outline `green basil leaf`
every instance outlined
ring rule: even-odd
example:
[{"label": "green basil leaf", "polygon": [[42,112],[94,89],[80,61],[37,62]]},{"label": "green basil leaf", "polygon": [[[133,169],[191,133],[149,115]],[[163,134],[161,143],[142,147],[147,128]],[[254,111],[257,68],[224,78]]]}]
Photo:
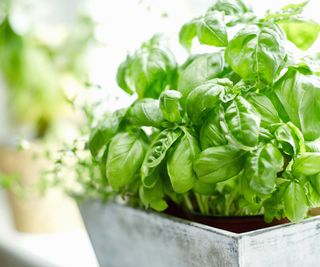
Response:
[{"label": "green basil leaf", "polygon": [[204,17],[197,19],[197,35],[200,43],[213,46],[222,47],[226,46],[228,43],[228,38],[225,23],[224,23],[222,14],[220,12],[212,11],[207,13]]},{"label": "green basil leaf", "polygon": [[221,12],[213,11],[209,11],[205,15],[198,18],[194,19],[190,22],[184,24],[181,29],[179,35],[179,40],[181,44],[188,50],[191,48],[193,39],[197,37],[200,43],[207,45],[221,47],[226,46],[228,42],[228,38],[225,24],[223,20],[223,16]]},{"label": "green basil leaf", "polygon": [[292,181],[293,182],[290,182],[284,194],[283,201],[284,199],[284,211],[287,218],[291,221],[296,223],[299,222],[305,218],[307,214],[308,208],[306,194],[302,186],[296,182]]},{"label": "green basil leaf", "polygon": [[111,140],[116,133],[123,127],[122,125],[126,115],[127,111],[127,109],[119,109],[112,114],[101,122],[95,127],[91,129],[89,140],[87,144],[86,145],[87,147],[90,151],[93,157],[96,157],[101,150],[108,145]]},{"label": "green basil leaf", "polygon": [[261,125],[264,126],[268,126],[271,124],[275,123],[279,123],[280,121],[279,115],[276,109],[269,98],[266,96],[262,94],[256,93],[251,93],[246,96],[246,100],[251,103],[261,116]]},{"label": "green basil leaf", "polygon": [[[275,84],[274,88],[275,100],[280,102],[282,107],[290,121],[300,128],[306,141],[312,141],[320,137],[320,118],[318,111],[320,108],[320,76],[304,74],[300,70],[290,68],[282,78]],[[281,113],[282,118],[286,120],[285,116]]]},{"label": "green basil leaf", "polygon": [[196,37],[197,33],[197,26],[195,21],[190,21],[192,22],[185,23],[182,27],[179,33],[179,40],[180,44],[188,50],[190,50],[192,46],[192,42],[195,37]]},{"label": "green basil leaf", "polygon": [[216,190],[215,185],[213,184],[201,182],[201,181],[197,179],[194,184],[193,191],[197,193],[202,195],[206,195],[209,196],[214,194]]},{"label": "green basil leaf", "polygon": [[225,67],[224,54],[221,52],[215,52],[217,53],[197,55],[181,72],[178,81],[178,89],[182,94],[185,99],[191,91],[198,86],[206,81],[211,79],[220,77],[223,72]]},{"label": "green basil leaf", "polygon": [[187,113],[191,121],[195,124],[201,124],[203,116],[204,118],[210,110],[217,106],[220,101],[220,99],[225,93],[226,88],[230,88],[232,86],[232,82],[227,79],[214,79],[204,83],[200,85],[190,92],[188,96],[186,101],[186,105]]},{"label": "green basil leaf", "polygon": [[269,20],[276,21],[281,20],[286,18],[290,18],[296,15],[298,15],[302,13],[304,9],[304,7],[308,4],[309,0],[299,3],[295,4],[289,4],[279,9],[277,12],[273,13],[272,14],[269,10],[267,13],[264,20]]},{"label": "green basil leaf", "polygon": [[290,182],[282,180],[273,193],[272,193],[270,197],[263,201],[264,214],[265,222],[270,223],[274,220],[272,219],[277,219],[279,220],[285,217],[284,212],[284,196],[288,186]]},{"label": "green basil leaf", "polygon": [[130,77],[129,71],[133,62],[132,58],[128,55],[125,61],[120,64],[117,71],[116,78],[117,83],[121,89],[122,89],[127,93],[130,95],[134,94],[134,92],[133,88],[130,84],[131,80],[130,82],[129,75]]},{"label": "green basil leaf", "polygon": [[309,2],[311,0],[306,0],[308,1],[303,1],[299,3],[293,4],[289,4],[285,6],[284,6],[279,10],[278,14],[292,16],[292,15],[296,15],[302,13],[304,8]]},{"label": "green basil leaf", "polygon": [[313,141],[305,142],[306,151],[309,152],[320,152],[320,138],[318,139],[317,139]]},{"label": "green basil leaf", "polygon": [[165,197],[163,183],[161,179],[158,179],[154,187],[152,188],[147,188],[142,185],[140,186],[139,193],[140,199],[147,209],[150,205],[153,209],[156,205],[158,208],[158,204],[162,202],[164,197]]},{"label": "green basil leaf", "polygon": [[293,174],[297,176],[303,175],[307,176],[311,176],[320,173],[320,153],[314,152],[307,152],[298,156],[294,161],[292,167]]},{"label": "green basil leaf", "polygon": [[231,178],[239,173],[243,169],[244,159],[244,152],[235,147],[230,145],[225,145],[227,146],[212,147],[205,150],[200,153],[196,158],[194,162],[194,169],[196,173],[198,178],[201,182],[208,183],[217,183]]},{"label": "green basil leaf", "polygon": [[139,98],[158,98],[162,91],[166,89],[167,87],[176,88],[177,72],[177,65],[173,55],[163,43],[162,38],[158,35],[154,35],[149,41],[145,43],[132,55],[127,57],[127,59],[122,63],[118,69],[117,80],[119,87],[130,94],[137,93]]},{"label": "green basil leaf", "polygon": [[241,0],[216,0],[212,6],[208,9],[208,12],[213,11],[218,11],[222,12],[225,16],[226,25],[229,27],[233,26],[239,23],[247,23],[255,19],[255,17],[252,11],[252,9],[248,4]]},{"label": "green basil leaf", "polygon": [[218,110],[212,110],[203,124],[200,131],[200,139],[201,147],[203,150],[210,147],[226,145],[228,142],[222,129],[220,125],[220,111]]},{"label": "green basil leaf", "polygon": [[163,126],[164,120],[163,115],[160,108],[159,100],[152,99],[148,98],[144,99],[143,99],[135,101],[130,108],[127,117],[128,121],[135,126],[152,126],[158,128],[162,127]]},{"label": "green basil leaf", "polygon": [[150,203],[150,207],[155,210],[159,212],[161,212],[167,209],[168,207],[168,205],[166,201],[165,200],[161,200],[159,201]]},{"label": "green basil leaf", "polygon": [[165,90],[160,96],[160,106],[164,119],[165,119],[170,122],[175,123],[181,123],[182,119],[180,112],[179,100],[181,99],[182,95],[179,91],[173,90]]},{"label": "green basil leaf", "polygon": [[284,61],[286,55],[284,43],[286,39],[282,30],[276,24],[270,24],[260,28],[257,26],[253,26],[247,27],[237,33],[234,38],[230,41],[226,51],[226,60],[233,70],[245,80],[252,80],[257,81],[258,85],[266,83],[268,84],[272,84],[279,73]]},{"label": "green basil leaf", "polygon": [[316,22],[312,20],[301,17],[291,17],[286,19],[278,21],[277,22],[285,32],[288,39],[292,42],[299,48],[303,50],[306,50],[310,48],[316,40],[319,34],[320,29],[320,25]]},{"label": "green basil leaf", "polygon": [[255,191],[259,193],[264,195],[269,194],[274,190],[277,176],[277,173],[281,171],[284,163],[282,155],[280,151],[273,145],[269,143],[270,144],[266,144],[250,154],[246,161],[245,170],[245,175],[249,182],[249,186]]},{"label": "green basil leaf", "polygon": [[188,191],[192,188],[194,184],[196,179],[196,175],[193,169],[193,162],[196,156],[200,151],[199,145],[197,140],[188,130],[184,129],[184,133],[171,149],[169,151],[167,166],[168,173],[174,191],[178,193],[184,193]]},{"label": "green basil leaf", "polygon": [[274,133],[274,135],[276,139],[281,145],[284,152],[289,155],[294,156],[300,153],[304,153],[305,152],[305,148],[303,135],[300,131],[295,125],[290,122],[289,123],[279,126]]},{"label": "green basil leaf", "polygon": [[246,13],[252,12],[252,8],[244,1],[240,0],[215,0],[213,5],[207,10],[210,11],[220,11],[229,16],[236,16],[234,15],[240,16]]},{"label": "green basil leaf", "polygon": [[319,174],[312,176],[308,177],[308,180],[307,187],[309,191],[309,199],[313,206],[314,207],[319,206],[320,204],[320,174]]},{"label": "green basil leaf", "polygon": [[154,175],[161,162],[163,161],[169,148],[174,144],[181,134],[181,130],[178,128],[176,129],[166,129],[159,133],[159,134],[152,142],[148,149],[145,157],[142,164],[141,171],[141,176],[143,185],[148,188],[152,188],[157,181],[159,177],[158,175]]},{"label": "green basil leaf", "polygon": [[107,161],[107,177],[110,184],[114,190],[117,190],[124,186],[129,184],[133,181],[135,177],[137,172],[142,164],[146,149],[146,145],[144,133],[140,132],[136,134],[130,133],[124,132],[126,133],[120,133],[113,137],[109,146]]},{"label": "green basil leaf", "polygon": [[225,108],[224,114],[224,118],[226,125],[228,129],[228,133],[240,144],[246,147],[253,147],[258,144],[260,121],[260,116],[250,103],[242,97],[238,96],[233,100],[228,103]]},{"label": "green basil leaf", "polygon": [[[246,172],[244,171],[243,171],[238,175],[238,179],[240,192],[243,196],[244,199],[249,203],[255,205],[257,204],[257,192],[252,189],[249,185],[249,177],[246,176]],[[247,159],[246,160],[247,162]],[[246,163],[245,164],[246,166]]]},{"label": "green basil leaf", "polygon": [[301,88],[300,78],[304,78],[295,70],[289,69],[275,85],[274,90],[275,95],[280,102],[286,112],[285,116],[281,116],[285,121],[289,120],[297,126],[301,128],[299,116],[299,105],[303,94],[303,90]]},{"label": "green basil leaf", "polygon": [[319,138],[320,134],[320,112],[319,114],[320,106],[320,77],[314,75],[310,76],[307,76],[305,81],[300,85],[303,87],[304,93],[301,100],[299,107],[299,113],[301,128],[306,140],[311,141]]}]

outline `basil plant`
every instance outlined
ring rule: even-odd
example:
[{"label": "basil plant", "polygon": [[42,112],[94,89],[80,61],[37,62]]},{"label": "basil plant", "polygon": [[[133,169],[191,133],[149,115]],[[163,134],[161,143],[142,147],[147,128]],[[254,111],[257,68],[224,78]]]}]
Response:
[{"label": "basil plant", "polygon": [[[144,44],[133,54],[128,56],[118,69],[117,80],[119,86],[128,94],[136,94],[137,98],[129,107],[115,112],[92,130],[87,146],[95,162],[99,162],[106,185],[106,191],[122,196],[136,205],[164,212],[170,205],[177,205],[192,213],[220,216],[264,215],[266,222],[287,217],[291,222],[298,222],[306,217],[310,208],[320,206],[320,85],[319,66],[312,56],[297,57],[294,51],[307,50],[316,40],[320,30],[319,23],[302,16],[302,11],[307,2],[288,5],[273,13],[269,12],[262,18],[257,17],[250,7],[241,0],[217,0],[203,16],[193,19],[182,26],[179,36],[180,44],[186,48],[190,55],[182,65],[178,64],[161,37],[157,35]],[[193,41],[212,47],[212,52],[201,54],[192,54]]]}]

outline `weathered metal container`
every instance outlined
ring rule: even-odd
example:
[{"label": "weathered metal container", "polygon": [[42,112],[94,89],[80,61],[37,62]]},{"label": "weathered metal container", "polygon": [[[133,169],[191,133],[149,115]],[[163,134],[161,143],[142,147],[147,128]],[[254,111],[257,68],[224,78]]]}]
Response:
[{"label": "weathered metal container", "polygon": [[87,201],[79,205],[88,232],[101,267],[169,267],[211,267],[215,266],[224,267],[242,266],[247,267],[273,267],[277,266],[286,267],[315,267],[320,265],[320,217],[314,217],[297,224],[287,224],[249,232],[238,234],[218,229],[204,225],[153,212],[149,212],[113,203],[104,204],[99,201]]}]

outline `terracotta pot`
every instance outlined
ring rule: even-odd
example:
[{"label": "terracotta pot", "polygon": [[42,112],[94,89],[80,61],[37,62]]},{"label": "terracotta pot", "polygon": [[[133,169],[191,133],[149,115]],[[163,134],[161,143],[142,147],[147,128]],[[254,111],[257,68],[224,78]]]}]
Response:
[{"label": "terracotta pot", "polygon": [[265,223],[263,215],[251,216],[208,216],[197,213],[192,214],[171,202],[169,206],[165,213],[180,218],[189,220],[220,229],[225,230],[236,233],[243,233],[251,231],[270,227],[272,226],[284,224],[290,222],[286,219],[278,220],[274,220],[270,223]]},{"label": "terracotta pot", "polygon": [[320,207],[318,208],[314,208],[310,209],[309,214],[312,216],[316,216],[320,215]]},{"label": "terracotta pot", "polygon": [[263,215],[251,216],[208,216],[197,214],[186,214],[186,218],[192,221],[200,223],[217,228],[225,230],[236,233],[243,233],[260,229],[267,228],[272,226],[284,224],[290,222],[286,219],[278,220],[274,220],[270,223],[265,223]]},{"label": "terracotta pot", "polygon": [[0,172],[9,175],[17,175],[20,177],[22,186],[26,191],[22,196],[8,190],[8,197],[11,208],[14,221],[17,231],[36,233],[52,232],[56,231],[82,227],[82,224],[79,212],[74,201],[67,197],[60,191],[56,189],[49,189],[45,196],[41,196],[37,190],[30,190],[35,188],[41,177],[43,170],[49,165],[45,158],[37,155],[42,155],[41,150],[41,146],[36,146],[31,150],[16,151],[16,149],[5,147],[0,147]]}]

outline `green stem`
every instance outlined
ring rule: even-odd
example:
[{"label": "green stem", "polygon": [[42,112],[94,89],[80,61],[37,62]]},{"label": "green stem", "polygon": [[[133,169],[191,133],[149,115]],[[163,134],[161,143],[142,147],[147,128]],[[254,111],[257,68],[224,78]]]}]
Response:
[{"label": "green stem", "polygon": [[230,209],[233,202],[238,193],[238,190],[234,189],[228,198],[227,197],[225,211],[225,216],[229,216],[230,214]]},{"label": "green stem", "polygon": [[195,192],[196,199],[199,209],[201,213],[201,214],[206,215],[206,211],[200,195],[196,193]]},{"label": "green stem", "polygon": [[187,209],[191,212],[194,212],[193,206],[190,200],[189,195],[185,194],[183,196]]}]

